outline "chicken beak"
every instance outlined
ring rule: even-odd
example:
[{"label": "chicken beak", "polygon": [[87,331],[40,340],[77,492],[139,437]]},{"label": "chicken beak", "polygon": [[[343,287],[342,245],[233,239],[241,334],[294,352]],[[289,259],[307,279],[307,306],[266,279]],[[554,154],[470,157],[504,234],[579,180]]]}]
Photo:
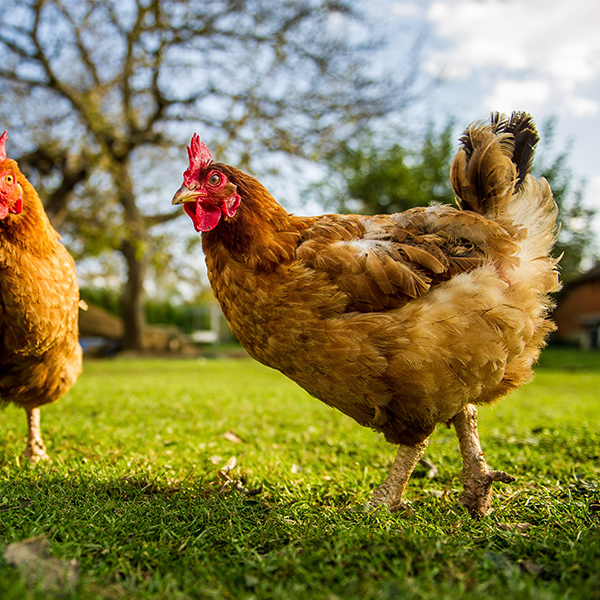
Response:
[{"label": "chicken beak", "polygon": [[189,189],[186,185],[182,185],[177,191],[174,196],[172,200],[172,205],[177,205],[182,204],[186,202],[196,202],[199,195],[195,192]]}]

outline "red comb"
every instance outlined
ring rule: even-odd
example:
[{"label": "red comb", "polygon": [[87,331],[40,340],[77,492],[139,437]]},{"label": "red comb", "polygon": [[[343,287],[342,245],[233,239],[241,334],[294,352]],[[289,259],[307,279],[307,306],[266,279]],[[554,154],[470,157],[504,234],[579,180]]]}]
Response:
[{"label": "red comb", "polygon": [[7,131],[3,131],[5,132],[0,136],[0,160],[6,160],[7,156],[6,157],[5,142],[7,138]]},{"label": "red comb", "polygon": [[198,179],[200,174],[212,161],[212,156],[207,146],[201,142],[198,134],[194,133],[191,140],[190,146],[187,147],[187,150],[189,158],[189,167],[184,173],[184,184]]}]

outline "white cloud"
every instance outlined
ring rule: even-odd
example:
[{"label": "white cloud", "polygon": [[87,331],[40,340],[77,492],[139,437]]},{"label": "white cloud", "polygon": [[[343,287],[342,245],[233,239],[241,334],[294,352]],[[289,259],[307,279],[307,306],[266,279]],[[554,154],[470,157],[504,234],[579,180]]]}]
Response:
[{"label": "white cloud", "polygon": [[550,85],[546,82],[542,80],[530,80],[524,82],[512,79],[501,79],[494,86],[490,94],[484,96],[485,110],[490,111],[497,110],[503,112],[509,112],[526,109],[533,112],[548,101],[551,92]]},{"label": "white cloud", "polygon": [[600,112],[600,103],[592,99],[574,95],[570,95],[566,100],[566,107],[568,111],[578,118],[592,117],[597,116]]},{"label": "white cloud", "polygon": [[443,72],[447,78],[458,80],[473,76],[490,83],[491,91],[485,99],[486,105],[493,102],[504,106],[527,103],[536,107],[551,103],[555,112],[570,112],[575,116],[589,116],[600,112],[600,103],[593,98],[586,97],[582,88],[600,78],[600,2],[595,0],[433,0],[428,12],[428,18],[442,47],[430,56],[429,69]]}]

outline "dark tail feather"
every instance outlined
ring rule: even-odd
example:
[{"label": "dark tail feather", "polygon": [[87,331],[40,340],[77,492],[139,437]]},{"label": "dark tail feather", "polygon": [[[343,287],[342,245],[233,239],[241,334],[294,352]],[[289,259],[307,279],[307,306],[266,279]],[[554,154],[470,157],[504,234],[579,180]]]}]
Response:
[{"label": "dark tail feather", "polygon": [[492,114],[490,123],[477,123],[468,127],[460,139],[461,146],[452,164],[450,178],[460,206],[462,210],[471,210],[493,218],[501,213],[510,201],[514,193],[520,190],[527,175],[531,168],[535,146],[539,138],[531,116],[523,112],[515,112],[509,117],[496,113]]},{"label": "dark tail feather", "polygon": [[500,113],[496,112],[491,115],[491,124],[494,132],[498,134],[507,133],[512,134],[514,142],[514,148],[512,161],[517,168],[517,178],[516,185],[517,189],[521,189],[524,178],[531,170],[536,146],[540,139],[531,115],[524,112],[514,112],[508,117]]}]

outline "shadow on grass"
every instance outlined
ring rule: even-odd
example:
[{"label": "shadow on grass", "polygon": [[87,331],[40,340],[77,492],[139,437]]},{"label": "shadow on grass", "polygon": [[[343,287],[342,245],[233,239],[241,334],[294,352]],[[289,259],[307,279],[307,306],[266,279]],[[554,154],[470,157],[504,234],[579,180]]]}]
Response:
[{"label": "shadow on grass", "polygon": [[[490,598],[502,598],[507,585],[524,591],[522,597],[534,597],[538,588],[558,597],[574,586],[590,591],[599,583],[600,549],[597,524],[580,510],[574,512],[573,493],[563,498],[564,504],[531,497],[512,503],[510,509],[480,521],[472,521],[452,504],[434,498],[422,500],[410,516],[403,517],[384,511],[365,513],[352,507],[321,504],[318,497],[304,496],[294,501],[282,500],[281,489],[267,488],[261,495],[251,496],[223,487],[220,480],[174,482],[140,473],[125,477],[95,472],[60,473],[52,470],[27,469],[10,479],[0,478],[0,517],[2,541],[6,543],[42,534],[50,539],[55,556],[78,560],[83,574],[79,587],[80,597],[182,597],[199,598],[214,597],[325,598],[333,594],[343,597],[380,598],[455,597],[465,591],[483,593]],[[501,520],[512,515],[515,523],[525,519],[535,523],[529,528],[505,527]],[[0,572],[8,567],[0,562]]]}]

